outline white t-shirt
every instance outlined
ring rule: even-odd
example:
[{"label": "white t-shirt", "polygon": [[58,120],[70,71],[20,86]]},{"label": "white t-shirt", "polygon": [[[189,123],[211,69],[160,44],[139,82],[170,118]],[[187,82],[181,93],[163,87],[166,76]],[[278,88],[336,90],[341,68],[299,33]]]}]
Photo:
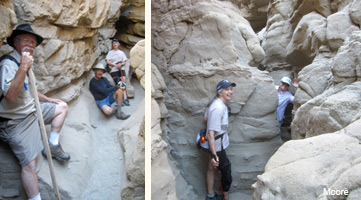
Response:
[{"label": "white t-shirt", "polygon": [[[278,96],[279,100],[277,110],[277,119],[279,122],[283,120],[284,116],[284,113],[286,108],[288,104],[289,103],[293,103],[294,97],[291,92],[287,91],[280,91],[279,93],[278,91]],[[276,86],[276,90],[278,90],[279,86]]]},{"label": "white t-shirt", "polygon": [[228,127],[228,110],[226,106],[221,99],[217,98],[212,103],[208,109],[206,110],[205,115],[208,118],[207,123],[207,136],[206,136],[208,139],[208,131],[211,130],[216,132],[215,137],[221,134],[223,134],[223,139],[219,138],[220,139],[215,140],[215,146],[216,152],[218,152],[222,150],[221,143],[221,139],[223,144],[223,149],[226,149],[229,145],[229,138],[227,133]]},{"label": "white t-shirt", "polygon": [[[114,64],[118,64],[116,63],[123,61],[127,61],[127,58],[123,51],[119,50],[110,50],[107,55],[105,59],[109,61]],[[111,66],[112,68],[111,72],[118,71],[120,70],[115,66]]]}]

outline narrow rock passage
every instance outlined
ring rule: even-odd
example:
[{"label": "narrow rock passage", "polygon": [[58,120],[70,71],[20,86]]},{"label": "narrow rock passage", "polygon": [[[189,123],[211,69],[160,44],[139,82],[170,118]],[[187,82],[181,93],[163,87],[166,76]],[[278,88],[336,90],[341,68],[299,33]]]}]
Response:
[{"label": "narrow rock passage", "polygon": [[[132,115],[126,120],[118,120],[114,115],[110,117],[105,116],[96,105],[92,95],[89,91],[89,80],[93,77],[93,73],[89,73],[87,81],[80,91],[81,95],[72,102],[69,102],[69,111],[65,123],[61,132],[61,144],[66,152],[70,153],[71,159],[69,162],[64,164],[54,161],[55,172],[61,195],[63,200],[73,199],[74,200],[95,200],[104,199],[121,200],[121,190],[127,186],[126,171],[126,159],[122,146],[120,138],[123,134],[138,136],[140,124],[144,115],[144,100],[144,90],[136,79],[132,80],[135,94],[134,98],[130,99],[130,106],[121,107],[124,112]],[[54,199],[54,193],[50,186],[52,185],[47,160],[38,155],[39,161],[39,170],[38,175],[40,182],[41,193],[43,199]],[[135,141],[124,140],[131,143]],[[134,149],[126,149],[130,151]]]},{"label": "narrow rock passage", "polygon": [[[112,116],[108,118],[104,116],[100,115],[97,118],[91,119],[95,144],[94,146],[95,164],[93,168],[93,172],[89,180],[87,188],[80,199],[88,200],[111,199],[121,199],[121,190],[125,187],[126,179],[126,170],[125,161],[118,134],[132,117],[139,117],[132,115],[128,120],[119,120]],[[137,80],[133,80],[132,83],[135,89],[135,97],[130,100],[130,106],[126,106],[122,107],[123,112],[130,114],[137,108],[139,104],[144,98],[144,89],[139,84]]]}]

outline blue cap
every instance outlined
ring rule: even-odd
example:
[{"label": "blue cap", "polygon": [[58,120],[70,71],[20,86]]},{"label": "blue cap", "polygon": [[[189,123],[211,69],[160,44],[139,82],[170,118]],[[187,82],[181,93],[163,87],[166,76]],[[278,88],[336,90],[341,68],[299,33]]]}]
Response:
[{"label": "blue cap", "polygon": [[118,39],[114,38],[113,37],[112,41],[117,41],[120,45],[120,41]]},{"label": "blue cap", "polygon": [[231,82],[230,82],[227,80],[224,80],[220,81],[217,85],[217,91],[223,88],[229,88],[227,87],[231,86],[235,87],[236,85],[235,83]]}]

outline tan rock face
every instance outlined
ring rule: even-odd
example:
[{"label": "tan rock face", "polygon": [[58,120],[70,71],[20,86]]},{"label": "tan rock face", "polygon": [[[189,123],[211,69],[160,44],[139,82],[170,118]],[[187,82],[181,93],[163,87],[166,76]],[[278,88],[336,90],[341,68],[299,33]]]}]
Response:
[{"label": "tan rock face", "polygon": [[[152,17],[152,48],[158,51],[162,51],[162,55],[157,55],[157,52],[152,53],[153,57],[163,57],[155,60],[158,62],[163,62],[165,58],[170,66],[187,62],[196,65],[208,64],[209,65],[220,65],[226,63],[232,63],[239,60],[242,63],[256,65],[263,60],[264,53],[258,42],[257,37],[251,28],[248,21],[243,18],[238,8],[233,5],[228,3],[200,1],[193,5],[189,6],[184,6],[188,3],[182,2],[169,2],[161,1],[153,3]],[[160,71],[164,71],[165,63],[153,63],[160,67]],[[161,15],[163,16],[162,20],[156,20]],[[164,8],[168,8],[166,13]]]},{"label": "tan rock face", "polygon": [[130,64],[135,73],[143,88],[145,88],[145,40],[143,40],[139,42],[131,49],[130,54]]},{"label": "tan rock face", "polygon": [[[313,72],[309,71],[309,66],[300,72],[301,76],[300,89],[296,95],[297,99],[296,103],[300,105],[303,104],[295,113],[295,118],[292,125],[292,133],[294,138],[300,138],[309,137],[325,133],[337,131],[347,126],[356,119],[360,105],[359,87],[360,83],[355,81],[359,79],[359,65],[357,60],[361,46],[360,44],[361,31],[355,31],[339,50],[336,56],[330,62],[325,58],[323,63],[317,62],[312,66],[316,66],[312,69]],[[313,73],[323,69],[321,73]]]},{"label": "tan rock face", "polygon": [[65,27],[72,27],[95,28],[99,28],[106,23],[109,11],[110,2],[106,0],[95,1],[97,0],[78,1],[76,2],[63,0],[61,1],[38,1],[32,0],[28,1],[14,0],[15,9],[19,18],[25,21],[33,21],[36,19],[43,18],[45,17],[48,21],[48,23],[54,24],[58,26]]},{"label": "tan rock face", "polygon": [[14,27],[17,22],[16,16],[11,3],[13,1],[9,0],[4,0],[6,1],[1,1],[0,6],[0,18],[2,19],[2,23],[0,23],[0,47],[3,43],[3,39],[11,35],[13,27]]}]

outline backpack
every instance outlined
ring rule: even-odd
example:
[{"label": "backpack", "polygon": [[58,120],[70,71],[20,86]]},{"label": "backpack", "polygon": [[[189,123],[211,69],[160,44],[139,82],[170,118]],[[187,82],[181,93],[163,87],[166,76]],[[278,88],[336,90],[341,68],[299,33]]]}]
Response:
[{"label": "backpack", "polygon": [[[8,59],[16,63],[18,67],[19,65],[20,67],[20,63],[18,63],[16,59],[10,55],[5,55],[0,58],[0,62],[5,59]],[[2,101],[5,96],[3,95],[5,94],[1,94],[0,99],[0,103]],[[1,68],[1,64],[0,66]]]}]

